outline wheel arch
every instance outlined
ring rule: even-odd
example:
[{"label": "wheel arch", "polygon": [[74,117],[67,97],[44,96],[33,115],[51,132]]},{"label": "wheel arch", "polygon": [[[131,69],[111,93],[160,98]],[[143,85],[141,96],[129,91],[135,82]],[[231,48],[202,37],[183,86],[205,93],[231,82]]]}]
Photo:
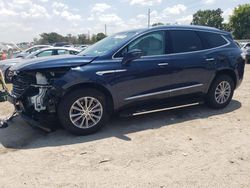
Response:
[{"label": "wheel arch", "polygon": [[70,92],[74,90],[81,89],[94,89],[102,93],[107,97],[108,103],[108,109],[110,109],[110,113],[112,113],[114,110],[115,100],[114,102],[114,97],[108,89],[102,85],[97,83],[80,83],[75,85],[74,85],[68,88],[67,88],[62,97],[62,98],[68,94]]},{"label": "wheel arch", "polygon": [[207,93],[214,81],[215,80],[216,80],[218,76],[222,75],[226,75],[230,76],[233,80],[235,88],[237,85],[237,76],[235,72],[233,71],[235,70],[229,69],[221,69],[223,70],[219,70],[216,72],[214,77],[210,83],[209,87],[207,89]]}]

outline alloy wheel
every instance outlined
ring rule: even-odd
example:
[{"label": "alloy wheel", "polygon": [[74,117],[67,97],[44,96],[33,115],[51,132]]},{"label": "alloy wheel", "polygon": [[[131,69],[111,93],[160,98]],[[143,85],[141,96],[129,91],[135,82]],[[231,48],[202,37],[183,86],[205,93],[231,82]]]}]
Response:
[{"label": "alloy wheel", "polygon": [[222,104],[226,103],[230,97],[231,93],[231,87],[230,83],[226,81],[222,81],[216,88],[215,93],[215,99],[217,103]]},{"label": "alloy wheel", "polygon": [[98,123],[101,119],[103,114],[103,107],[99,100],[95,99],[97,98],[89,97],[83,97],[74,102],[70,109],[69,114],[71,122],[77,127],[83,129],[87,129],[92,127],[98,124]]}]

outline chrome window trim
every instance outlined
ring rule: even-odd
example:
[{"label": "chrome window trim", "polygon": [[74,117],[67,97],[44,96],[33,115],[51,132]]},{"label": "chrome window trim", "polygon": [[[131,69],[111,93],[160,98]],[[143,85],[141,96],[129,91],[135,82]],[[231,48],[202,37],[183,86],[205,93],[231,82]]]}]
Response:
[{"label": "chrome window trim", "polygon": [[198,29],[186,29],[182,28],[178,29],[174,28],[169,28],[167,29],[162,29],[151,31],[146,32],[139,35],[134,39],[129,41],[113,54],[112,57],[113,60],[119,60],[124,59],[121,57],[115,58],[115,55],[121,51],[119,50],[121,50],[125,47],[130,43],[136,40],[140,37],[146,34],[148,34],[152,32],[163,31],[175,30],[190,31],[198,31],[202,32],[215,33],[220,35],[227,43],[223,45],[217,47],[201,50],[194,51],[188,52],[175,53],[169,54],[156,55],[150,56],[143,56],[140,58],[161,57],[165,57],[177,55],[182,55],[196,53],[203,52],[216,49],[222,48],[227,46],[231,44],[229,40],[220,32],[212,31],[206,31]]},{"label": "chrome window trim", "polygon": [[126,98],[124,100],[126,101],[130,100],[143,98],[151,96],[163,94],[170,93],[178,91],[192,88],[199,87],[203,86],[203,84],[197,84],[193,85],[184,87],[180,87],[180,88],[173,89],[162,91],[150,93],[146,94],[140,95],[135,96]]}]

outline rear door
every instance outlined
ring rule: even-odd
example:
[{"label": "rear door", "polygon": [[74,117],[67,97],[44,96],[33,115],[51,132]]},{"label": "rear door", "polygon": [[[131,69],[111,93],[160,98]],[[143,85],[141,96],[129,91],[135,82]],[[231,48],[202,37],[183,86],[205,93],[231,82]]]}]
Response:
[{"label": "rear door", "polygon": [[193,93],[202,93],[206,87],[213,73],[213,69],[214,59],[206,56],[204,50],[203,43],[196,31],[190,30],[171,30],[168,32],[171,43],[171,52],[168,59],[169,67],[172,71],[171,78],[171,96],[176,96],[188,94]]}]

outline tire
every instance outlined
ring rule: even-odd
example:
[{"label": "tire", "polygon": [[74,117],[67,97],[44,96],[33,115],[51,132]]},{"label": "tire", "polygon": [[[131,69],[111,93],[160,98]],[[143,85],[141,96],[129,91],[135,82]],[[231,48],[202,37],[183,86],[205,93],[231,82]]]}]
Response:
[{"label": "tire", "polygon": [[[206,97],[206,101],[209,107],[216,109],[221,109],[226,107],[231,101],[234,93],[235,87],[234,81],[233,80],[230,76],[226,75],[219,75],[221,76],[217,76],[211,85],[207,95]],[[228,88],[226,89],[225,90],[224,95],[219,92],[223,88]],[[223,97],[220,96],[222,95]],[[224,83],[224,87],[223,85]]]},{"label": "tire", "polygon": [[9,71],[10,67],[8,67],[5,71],[4,75],[5,73],[5,82],[7,83],[11,83],[12,80],[10,79],[9,74],[10,72]]},{"label": "tire", "polygon": [[[96,132],[104,126],[107,121],[109,117],[107,106],[107,101],[106,96],[102,93],[94,89],[77,89],[67,94],[61,101],[58,107],[58,118],[63,127],[68,131],[73,134],[78,135],[88,135]],[[89,110],[86,110],[86,103]],[[79,115],[80,112],[83,115]],[[81,118],[78,120],[76,119]]]}]

